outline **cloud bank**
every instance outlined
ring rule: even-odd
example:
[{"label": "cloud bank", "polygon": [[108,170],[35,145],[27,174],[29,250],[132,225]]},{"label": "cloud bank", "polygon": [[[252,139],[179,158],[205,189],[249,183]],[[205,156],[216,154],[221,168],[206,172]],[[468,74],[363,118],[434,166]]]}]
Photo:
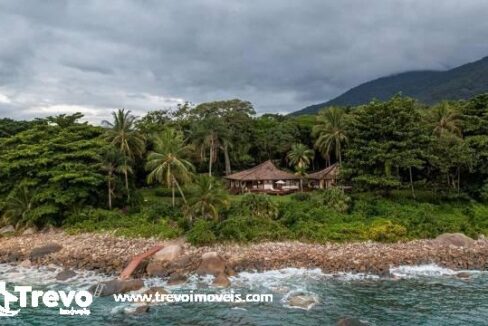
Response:
[{"label": "cloud bank", "polygon": [[97,123],[109,117],[112,109],[125,107],[140,115],[149,110],[171,107],[184,101],[196,103],[212,100],[235,98],[250,100],[259,112],[289,112],[329,99],[362,82],[385,75],[416,69],[447,69],[488,55],[488,2],[483,0],[446,1],[404,0],[380,0],[372,1],[352,0],[330,1],[317,0],[297,1],[286,0],[248,1],[217,0],[197,1],[35,1],[5,0],[0,4],[0,117],[24,119],[55,114],[82,111],[90,121]]}]

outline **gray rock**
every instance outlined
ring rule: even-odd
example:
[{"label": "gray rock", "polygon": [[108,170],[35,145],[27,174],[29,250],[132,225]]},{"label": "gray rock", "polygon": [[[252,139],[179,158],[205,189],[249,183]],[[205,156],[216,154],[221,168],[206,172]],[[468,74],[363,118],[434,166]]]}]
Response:
[{"label": "gray rock", "polygon": [[354,318],[350,318],[346,317],[347,318],[342,318],[338,321],[336,325],[339,326],[363,326],[367,325],[367,324],[359,320]]},{"label": "gray rock", "polygon": [[305,294],[301,293],[297,293],[290,296],[287,301],[289,306],[298,308],[308,310],[314,306],[318,302],[316,298],[310,295]]},{"label": "gray rock", "polygon": [[38,247],[33,249],[30,254],[30,259],[34,259],[42,257],[59,251],[63,248],[61,245],[54,243],[50,244],[48,244],[44,246]]},{"label": "gray rock", "polygon": [[230,280],[222,273],[223,274],[219,274],[213,281],[212,285],[216,287],[229,287],[231,284]]},{"label": "gray rock", "polygon": [[[100,297],[106,296],[134,291],[138,290],[144,286],[144,281],[140,279],[128,280],[120,280],[117,279],[109,281],[100,283],[101,289],[102,289],[99,295]],[[94,294],[96,289],[98,285],[92,285],[88,291]]]},{"label": "gray rock", "polygon": [[0,230],[0,235],[4,235],[6,234],[13,233],[15,232],[15,228],[11,225],[9,225],[2,227]]},{"label": "gray rock", "polygon": [[30,228],[25,229],[22,233],[23,236],[32,235],[36,233],[37,232],[36,228],[32,227],[28,227]]},{"label": "gray rock", "polygon": [[443,245],[459,247],[469,247],[473,245],[475,241],[471,238],[461,233],[445,233],[440,235],[434,240],[437,242]]},{"label": "gray rock", "polygon": [[28,259],[26,259],[22,261],[19,265],[22,267],[23,267],[27,268],[32,266],[32,262]]},{"label": "gray rock", "polygon": [[149,312],[150,310],[150,309],[149,305],[141,305],[143,306],[138,306],[135,310],[133,314],[138,315],[144,314]]},{"label": "gray rock", "polygon": [[455,275],[455,276],[459,278],[466,279],[470,278],[471,274],[468,272],[460,272]]},{"label": "gray rock", "polygon": [[153,259],[155,261],[161,261],[170,262],[175,260],[179,257],[180,257],[183,252],[183,248],[179,245],[177,244],[173,244],[175,245],[169,245],[165,247],[156,253],[154,254]]},{"label": "gray rock", "polygon": [[70,270],[64,270],[57,274],[56,279],[61,281],[65,281],[74,277],[77,275],[74,271]]},{"label": "gray rock", "polygon": [[226,268],[225,261],[215,252],[210,252],[202,255],[202,259],[201,263],[196,272],[200,275],[204,275],[211,274],[217,276],[224,273]]},{"label": "gray rock", "polygon": [[183,274],[178,272],[175,272],[171,274],[167,283],[169,285],[176,285],[185,283],[187,281],[187,277]]}]

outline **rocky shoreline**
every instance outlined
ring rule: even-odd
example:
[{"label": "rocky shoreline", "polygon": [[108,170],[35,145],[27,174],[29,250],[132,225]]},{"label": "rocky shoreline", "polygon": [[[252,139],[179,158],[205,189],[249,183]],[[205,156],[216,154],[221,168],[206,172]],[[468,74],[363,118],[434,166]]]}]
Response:
[{"label": "rocky shoreline", "polygon": [[50,232],[0,238],[0,263],[12,263],[26,266],[37,265],[55,265],[70,269],[84,269],[112,275],[118,275],[135,255],[140,254],[157,245],[178,247],[178,251],[169,259],[164,257],[156,261],[147,259],[134,271],[133,277],[156,276],[177,278],[195,272],[202,263],[202,255],[213,253],[225,262],[225,271],[227,275],[246,270],[254,270],[261,271],[291,267],[300,268],[320,268],[325,273],[349,272],[358,273],[368,273],[387,276],[391,266],[427,264],[434,263],[440,266],[456,270],[488,270],[488,239],[473,240],[460,234],[446,235],[433,240],[418,240],[388,244],[371,242],[312,244],[296,242],[268,242],[248,245],[226,244],[204,247],[194,247],[182,240],[162,241],[150,239],[127,239],[113,236],[109,234],[91,234],[69,235],[56,229]]}]

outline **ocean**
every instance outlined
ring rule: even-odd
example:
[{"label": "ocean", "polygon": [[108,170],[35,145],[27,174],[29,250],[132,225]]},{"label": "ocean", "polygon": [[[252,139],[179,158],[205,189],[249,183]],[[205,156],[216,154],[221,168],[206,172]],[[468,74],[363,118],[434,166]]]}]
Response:
[{"label": "ocean", "polygon": [[[260,303],[172,303],[151,305],[149,311],[140,315],[134,315],[137,304],[115,302],[113,297],[96,297],[89,307],[91,314],[87,316],[60,316],[58,309],[43,306],[21,308],[17,316],[11,317],[0,317],[0,325],[157,325],[335,325],[341,318],[348,317],[358,319],[369,325],[488,325],[488,272],[470,271],[469,279],[461,279],[455,276],[457,272],[434,265],[402,266],[390,269],[395,278],[382,278],[373,275],[342,273],[332,275],[323,273],[319,270],[287,269],[263,272],[243,272],[231,278],[232,287],[227,289],[210,288],[211,277],[200,279],[194,275],[185,285],[169,286],[162,279],[145,279],[145,287],[162,286],[174,293],[210,293],[273,294],[273,302]],[[79,272],[76,278],[64,282],[56,281],[55,276],[59,271],[52,267],[26,268],[0,263],[0,281],[7,282],[7,290],[12,290],[14,285],[30,285],[35,290],[85,290],[92,285],[112,278],[90,272]],[[289,305],[288,299],[298,293],[312,298],[317,302],[306,309],[300,309]],[[10,303],[10,310],[19,308],[17,303]],[[5,304],[0,293],[0,305]]]}]

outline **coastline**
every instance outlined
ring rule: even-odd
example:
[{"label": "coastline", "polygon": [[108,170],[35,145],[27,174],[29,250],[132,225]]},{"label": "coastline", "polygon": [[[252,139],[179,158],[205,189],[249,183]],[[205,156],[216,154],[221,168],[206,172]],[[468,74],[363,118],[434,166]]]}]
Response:
[{"label": "coastline", "polygon": [[[151,239],[128,239],[107,234],[88,233],[75,235],[70,235],[58,230],[45,233],[0,238],[0,263],[6,263],[36,266],[56,265],[67,269],[88,270],[110,275],[118,275],[135,255],[140,254],[157,245],[166,246],[177,243],[181,246],[183,252],[178,262],[164,266],[160,277],[168,276],[176,272],[187,275],[195,271],[201,262],[202,254],[216,252],[226,263],[230,270],[237,272],[248,271],[263,271],[287,268],[319,268],[325,273],[349,272],[374,274],[387,277],[391,267],[406,265],[434,264],[454,270],[488,270],[488,239],[473,240],[466,246],[454,245],[446,241],[432,240],[415,240],[406,242],[388,243],[365,242],[312,244],[297,242],[267,242],[252,244],[222,244],[210,246],[196,247],[184,242],[182,239],[163,241]],[[33,249],[55,244],[62,247],[55,252],[37,257],[33,254]],[[146,277],[147,259],[134,272],[133,277]]]}]

